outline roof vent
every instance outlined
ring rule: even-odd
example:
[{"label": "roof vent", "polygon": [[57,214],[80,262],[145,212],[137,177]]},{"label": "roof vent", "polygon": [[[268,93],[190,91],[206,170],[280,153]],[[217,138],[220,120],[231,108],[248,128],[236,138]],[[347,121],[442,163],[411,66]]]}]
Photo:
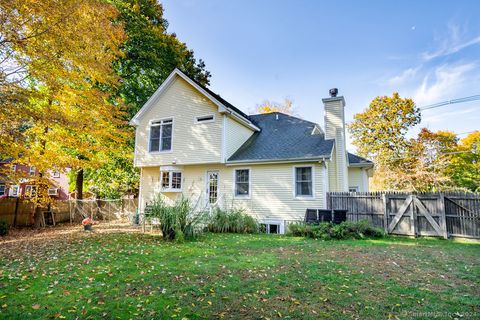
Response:
[{"label": "roof vent", "polygon": [[333,88],[329,90],[329,93],[331,97],[336,97],[338,93],[338,88]]}]

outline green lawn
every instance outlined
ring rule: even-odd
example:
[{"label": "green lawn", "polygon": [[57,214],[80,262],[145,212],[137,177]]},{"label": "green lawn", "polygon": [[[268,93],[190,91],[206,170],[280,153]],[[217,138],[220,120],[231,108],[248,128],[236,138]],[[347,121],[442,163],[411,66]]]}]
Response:
[{"label": "green lawn", "polygon": [[94,234],[76,232],[65,236],[0,244],[0,318],[15,319],[49,318],[86,319],[156,319],[171,318],[186,319],[221,318],[248,319],[316,319],[321,318],[344,319],[384,319],[389,318],[412,319],[451,318],[480,319],[480,245],[433,239],[389,238],[382,240],[342,241],[323,241],[268,235],[209,235],[200,241],[179,244],[162,242],[158,236],[138,233],[122,233]]}]

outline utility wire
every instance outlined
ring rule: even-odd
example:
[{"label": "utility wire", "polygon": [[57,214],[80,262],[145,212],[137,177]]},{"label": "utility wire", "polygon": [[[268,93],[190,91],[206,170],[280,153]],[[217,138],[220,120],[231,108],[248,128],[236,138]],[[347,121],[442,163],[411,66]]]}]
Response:
[{"label": "utility wire", "polygon": [[476,132],[480,130],[473,130],[475,131],[471,131],[465,132],[456,133],[454,134],[458,136],[459,135],[461,135],[470,134]]},{"label": "utility wire", "polygon": [[472,96],[471,96],[460,98],[449,100],[446,101],[433,104],[424,106],[419,108],[421,110],[425,110],[432,109],[448,105],[453,104],[467,102],[473,101],[480,100],[480,95],[474,95]]}]

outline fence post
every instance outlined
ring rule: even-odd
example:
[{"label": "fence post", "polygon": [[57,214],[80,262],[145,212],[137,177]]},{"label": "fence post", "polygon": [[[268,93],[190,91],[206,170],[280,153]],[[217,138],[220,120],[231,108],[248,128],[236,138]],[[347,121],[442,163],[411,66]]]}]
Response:
[{"label": "fence post", "polygon": [[13,227],[16,227],[17,221],[18,212],[18,208],[20,197],[17,197],[15,203],[14,219],[13,223]]},{"label": "fence post", "polygon": [[382,196],[383,203],[384,219],[384,230],[388,235],[388,218],[387,201],[387,197],[386,193],[383,193]]},{"label": "fence post", "polygon": [[440,228],[444,239],[448,239],[448,234],[446,224],[446,213],[445,202],[445,198],[443,193],[440,193],[439,201],[440,201],[439,205],[440,213]]},{"label": "fence post", "polygon": [[415,203],[415,199],[418,196],[414,195],[414,198],[411,204],[410,211],[411,209],[411,231],[414,237],[417,237],[418,235],[418,224],[417,213]]}]

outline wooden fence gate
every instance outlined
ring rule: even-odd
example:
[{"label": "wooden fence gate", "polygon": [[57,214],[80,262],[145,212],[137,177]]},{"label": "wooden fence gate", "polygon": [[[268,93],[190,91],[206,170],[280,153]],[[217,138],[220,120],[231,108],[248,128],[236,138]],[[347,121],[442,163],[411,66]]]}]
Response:
[{"label": "wooden fence gate", "polygon": [[384,229],[386,233],[415,236],[437,236],[445,238],[452,236],[472,238],[480,238],[480,195],[465,193],[391,193],[370,192],[372,193],[327,193],[327,203],[328,209],[339,209],[348,210],[347,219],[351,221],[356,221],[366,219],[376,226]]}]

